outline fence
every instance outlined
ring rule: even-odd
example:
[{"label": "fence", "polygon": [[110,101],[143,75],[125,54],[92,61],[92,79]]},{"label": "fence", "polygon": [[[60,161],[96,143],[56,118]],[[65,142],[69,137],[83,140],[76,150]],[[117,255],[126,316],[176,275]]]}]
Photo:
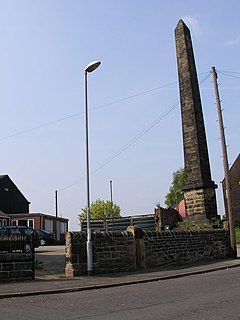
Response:
[{"label": "fence", "polygon": [[33,243],[33,239],[27,240],[26,236],[18,236],[14,237],[0,237],[0,281],[19,280],[30,280],[30,279],[34,280],[35,275],[34,268],[35,255]]},{"label": "fence", "polygon": [[[137,226],[143,229],[143,230],[154,231],[155,227],[154,214],[146,214],[148,215],[133,216],[118,218],[109,219],[103,220],[91,220],[90,223],[91,230],[96,232],[103,231],[122,231],[126,230],[128,226]],[[82,231],[86,231],[87,227],[87,222],[85,221],[81,221],[80,224],[80,230]]]}]

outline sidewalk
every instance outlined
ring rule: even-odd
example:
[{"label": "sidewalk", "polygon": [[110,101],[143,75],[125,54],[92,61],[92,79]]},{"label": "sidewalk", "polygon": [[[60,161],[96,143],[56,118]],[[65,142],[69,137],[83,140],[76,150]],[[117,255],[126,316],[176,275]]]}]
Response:
[{"label": "sidewalk", "polygon": [[76,278],[70,279],[60,278],[59,275],[50,275],[46,276],[42,275],[36,275],[35,281],[15,282],[0,283],[0,299],[14,297],[52,294],[61,293],[72,292],[105,288],[141,283],[170,279],[220,270],[225,270],[231,268],[240,267],[240,259],[234,259],[232,260],[221,260],[217,262],[210,262],[206,264],[186,266],[171,266],[159,268],[158,270],[135,272],[130,273],[112,274],[99,275],[75,277]]}]

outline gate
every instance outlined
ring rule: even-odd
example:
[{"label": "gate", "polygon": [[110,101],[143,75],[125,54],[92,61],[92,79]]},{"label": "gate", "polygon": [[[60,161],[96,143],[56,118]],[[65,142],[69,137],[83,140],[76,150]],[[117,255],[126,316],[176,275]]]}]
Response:
[{"label": "gate", "polygon": [[18,280],[23,279],[23,280],[30,279],[34,280],[35,276],[35,270],[34,266],[35,256],[35,252],[33,242],[33,237],[31,237],[31,240],[26,241],[26,236],[17,236],[13,237],[0,237],[0,281]]}]

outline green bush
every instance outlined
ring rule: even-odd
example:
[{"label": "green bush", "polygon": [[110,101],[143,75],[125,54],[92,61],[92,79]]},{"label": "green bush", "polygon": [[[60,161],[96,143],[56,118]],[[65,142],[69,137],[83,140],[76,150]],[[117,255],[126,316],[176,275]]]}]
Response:
[{"label": "green bush", "polygon": [[236,228],[240,228],[240,220],[235,220],[235,226]]},{"label": "green bush", "polygon": [[43,268],[43,262],[37,259],[36,259],[34,264],[35,270],[42,270]]},{"label": "green bush", "polygon": [[238,228],[235,229],[236,235],[236,243],[239,244],[240,244],[240,229]]},{"label": "green bush", "polygon": [[212,221],[212,225],[213,229],[222,229],[223,227],[223,221],[217,218],[213,218]]}]

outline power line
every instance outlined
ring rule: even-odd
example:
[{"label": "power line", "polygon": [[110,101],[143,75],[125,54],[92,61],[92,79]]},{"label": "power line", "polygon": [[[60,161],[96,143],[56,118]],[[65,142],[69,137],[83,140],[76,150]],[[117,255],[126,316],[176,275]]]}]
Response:
[{"label": "power line", "polygon": [[[234,78],[240,79],[240,77],[226,72],[220,71],[217,72],[220,73],[220,74]],[[234,74],[239,74],[237,72]]]},{"label": "power line", "polygon": [[[104,167],[109,163],[112,161],[127,149],[149,131],[163,119],[172,111],[176,108],[179,103],[177,100],[165,113],[164,113],[160,115],[157,119],[152,122],[144,129],[132,139],[125,145],[123,146],[117,151],[102,162],[90,172],[91,175],[95,173]],[[59,191],[62,191],[71,187],[77,184],[81,181],[85,179],[84,175],[81,179],[77,180],[73,183],[63,188],[59,189]]]},{"label": "power line", "polygon": [[[152,122],[144,129],[132,139],[125,145],[119,149],[119,150],[110,156],[101,163],[95,168],[91,171],[91,175],[95,173],[112,161],[127,149],[155,126],[169,114],[179,105],[179,101],[176,101],[167,111],[160,115],[157,119]],[[84,175],[83,177],[79,179],[67,186],[63,188],[59,189],[59,191],[62,191],[67,189],[77,184],[86,178],[85,177]],[[200,81],[200,85],[204,82],[211,76],[211,72],[209,71],[205,73],[205,77]]]},{"label": "power line", "polygon": [[[94,169],[91,173],[92,174],[93,174],[98,171],[103,167],[120,155],[123,152],[127,149],[155,126],[169,114],[179,105],[179,101],[176,101],[166,112],[161,115],[155,120],[151,123],[143,130],[131,140],[124,146],[119,150],[111,156],[105,160]],[[211,73],[212,72],[208,72],[208,73],[200,83],[200,84],[204,82],[210,77]]]},{"label": "power line", "polygon": [[218,72],[222,72],[234,74],[240,74],[240,72],[229,71],[219,70],[218,71]]},{"label": "power line", "polygon": [[[58,123],[69,119],[83,114],[85,112],[79,112],[74,114],[55,120],[51,121],[41,125],[11,134],[7,136],[0,138],[0,142],[1,141],[20,135],[31,132],[32,131]],[[162,89],[170,86],[177,83],[178,82],[173,82],[164,85],[147,90],[130,96],[101,105],[90,109],[89,111],[93,111],[105,108],[114,104],[116,104],[127,100],[132,99],[145,94]]]},{"label": "power line", "polygon": [[[75,117],[83,114],[85,112],[79,112],[74,114],[45,123],[41,125],[27,129],[14,133],[4,137],[0,138],[0,142],[1,141],[12,138],[16,136],[24,134],[55,124]],[[88,111],[93,111],[105,108],[114,104],[116,104],[127,100],[132,99],[145,94],[162,89],[178,83],[179,82],[175,81],[167,84],[150,89],[133,95],[117,100],[92,108]],[[209,73],[210,72],[206,72],[199,75],[204,75]]]},{"label": "power line", "polygon": [[179,103],[178,104],[178,101],[174,103],[172,107],[158,118],[155,120],[147,127],[143,130],[136,136],[126,144],[126,145],[119,149],[119,151],[118,151],[108,158],[106,159],[94,169],[92,169],[94,170],[90,173],[93,174],[98,171],[109,163],[117,157],[132,145],[155,126],[162,120],[172,111],[176,108]]},{"label": "power line", "polygon": [[80,112],[69,116],[63,117],[65,118],[60,118],[60,119],[49,122],[35,127],[14,133],[10,135],[0,138],[0,141],[2,141],[13,137],[27,133],[44,127],[49,126],[56,123],[72,118],[77,116],[83,113],[84,112]]},{"label": "power line", "polygon": [[211,72],[208,72],[205,76],[200,82],[201,85],[203,82],[204,82],[211,76]]}]

